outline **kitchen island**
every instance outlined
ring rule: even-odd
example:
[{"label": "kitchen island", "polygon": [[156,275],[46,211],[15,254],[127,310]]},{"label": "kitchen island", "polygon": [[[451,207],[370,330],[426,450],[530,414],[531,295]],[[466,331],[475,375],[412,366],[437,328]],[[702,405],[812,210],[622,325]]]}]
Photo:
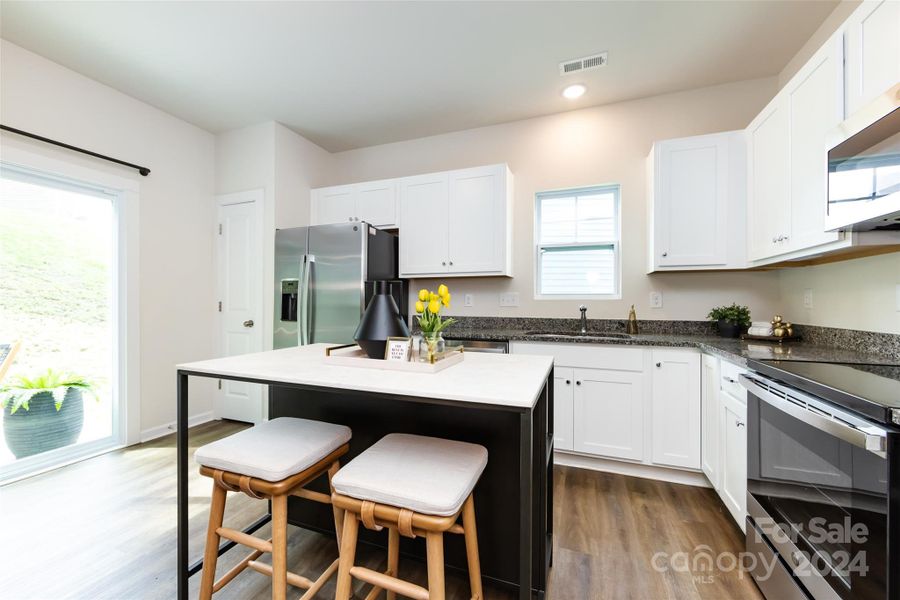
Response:
[{"label": "kitchen island", "polygon": [[[191,563],[187,548],[188,514],[187,476],[189,467],[187,428],[190,376],[226,379],[263,384],[269,386],[269,417],[294,416],[344,424],[352,428],[351,450],[345,461],[353,458],[383,436],[393,432],[421,434],[482,444],[490,453],[487,466],[475,490],[482,571],[484,582],[516,590],[520,599],[544,596],[552,549],[553,359],[542,356],[470,354],[460,363],[438,373],[417,373],[326,364],[324,343],[306,346],[183,364],[178,365],[177,440],[178,482],[178,600],[187,600],[188,578],[202,568],[202,561]],[[333,527],[328,507],[297,501],[289,506],[290,523],[333,535]],[[450,535],[445,554],[448,571],[464,570],[466,564],[462,540]],[[400,552],[407,557],[424,556],[422,539],[404,539]],[[385,546],[386,536],[365,531],[362,541]],[[252,531],[266,523],[266,517],[249,527]]]}]

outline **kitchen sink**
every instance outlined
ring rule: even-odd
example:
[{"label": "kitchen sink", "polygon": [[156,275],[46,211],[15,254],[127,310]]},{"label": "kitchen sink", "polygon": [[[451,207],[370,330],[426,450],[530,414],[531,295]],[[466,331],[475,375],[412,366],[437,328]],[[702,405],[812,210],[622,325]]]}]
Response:
[{"label": "kitchen sink", "polygon": [[584,333],[576,332],[572,333],[560,332],[532,331],[525,334],[532,337],[538,337],[555,338],[560,337],[579,338],[602,339],[630,339],[633,337],[629,334],[614,332],[605,332],[601,331]]}]

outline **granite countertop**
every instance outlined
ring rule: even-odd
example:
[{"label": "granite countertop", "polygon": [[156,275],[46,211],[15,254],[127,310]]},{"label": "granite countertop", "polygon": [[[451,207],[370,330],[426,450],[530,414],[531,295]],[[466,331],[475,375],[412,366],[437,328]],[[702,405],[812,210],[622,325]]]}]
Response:
[{"label": "granite countertop", "polygon": [[832,346],[812,344],[800,341],[776,343],[725,338],[716,336],[687,333],[649,333],[614,339],[591,337],[591,331],[585,336],[562,334],[557,335],[537,334],[523,329],[479,327],[475,328],[455,327],[444,334],[447,340],[460,339],[503,341],[521,341],[551,343],[576,343],[635,346],[678,347],[693,347],[707,353],[714,354],[741,365],[746,365],[748,359],[761,360],[781,360],[853,363],[857,364],[896,365],[898,360],[890,356],[863,352]]}]

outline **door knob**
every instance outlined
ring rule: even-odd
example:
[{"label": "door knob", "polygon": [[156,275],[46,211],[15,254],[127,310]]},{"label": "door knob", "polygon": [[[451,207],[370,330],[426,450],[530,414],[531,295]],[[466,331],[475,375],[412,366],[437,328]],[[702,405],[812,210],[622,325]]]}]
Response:
[{"label": "door knob", "polygon": [[254,325],[254,321],[252,320],[247,320],[243,322],[243,326],[248,328],[252,328]]}]

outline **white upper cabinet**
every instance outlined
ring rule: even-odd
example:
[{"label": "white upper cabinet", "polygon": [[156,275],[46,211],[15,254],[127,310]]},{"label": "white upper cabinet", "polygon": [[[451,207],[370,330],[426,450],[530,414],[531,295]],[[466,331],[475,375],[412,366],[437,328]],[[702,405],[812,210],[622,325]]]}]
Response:
[{"label": "white upper cabinet", "polygon": [[397,223],[397,209],[398,187],[397,179],[366,182],[355,185],[357,217],[361,220],[381,228],[395,228]]},{"label": "white upper cabinet", "polygon": [[313,189],[311,193],[311,221],[312,225],[339,223],[353,221],[356,215],[356,198],[353,185],[343,185],[324,188]]},{"label": "white upper cabinet", "polygon": [[400,183],[400,222],[401,226],[399,247],[400,251],[399,263],[401,277],[419,277],[431,274],[445,275],[448,270],[447,262],[449,231],[447,224],[449,197],[449,177],[446,172],[413,177],[403,178]]},{"label": "white upper cabinet", "polygon": [[746,209],[746,187],[745,134],[741,131],[706,135],[656,142],[648,159],[650,228],[649,234],[649,271],[742,268],[746,266],[746,229],[744,216]]},{"label": "white upper cabinet", "polygon": [[512,175],[504,164],[400,179],[399,227],[400,231],[400,277],[501,275],[507,277],[511,274]]},{"label": "white upper cabinet", "polygon": [[790,204],[789,135],[789,119],[786,95],[779,94],[751,123],[748,129],[748,210],[750,258],[756,260],[776,255],[784,251],[784,240],[789,234]]},{"label": "white upper cabinet", "polygon": [[380,228],[388,229],[397,227],[397,179],[384,180],[314,189],[311,194],[311,224],[315,225],[363,221]]},{"label": "white upper cabinet", "polygon": [[829,132],[841,122],[843,113],[842,82],[843,49],[842,34],[838,33],[813,56],[748,127],[748,217],[751,260],[762,261],[790,254],[789,258],[796,258],[808,250],[815,252],[824,245],[840,241],[842,237],[840,233],[825,231],[824,225],[827,190],[827,157],[826,138]]},{"label": "white upper cabinet", "polygon": [[854,12],[844,25],[846,45],[846,116],[852,114],[886,91],[900,80],[900,3],[895,0],[865,0]]},{"label": "white upper cabinet", "polygon": [[700,355],[695,351],[652,349],[652,463],[659,465],[693,469],[701,469],[701,427]]},{"label": "white upper cabinet", "polygon": [[824,230],[827,192],[827,159],[826,136],[843,120],[843,51],[842,36],[837,35],[827,42],[786,86],[785,93],[787,97],[790,145],[790,233],[785,245],[788,251],[809,248],[838,240],[839,233]]}]

